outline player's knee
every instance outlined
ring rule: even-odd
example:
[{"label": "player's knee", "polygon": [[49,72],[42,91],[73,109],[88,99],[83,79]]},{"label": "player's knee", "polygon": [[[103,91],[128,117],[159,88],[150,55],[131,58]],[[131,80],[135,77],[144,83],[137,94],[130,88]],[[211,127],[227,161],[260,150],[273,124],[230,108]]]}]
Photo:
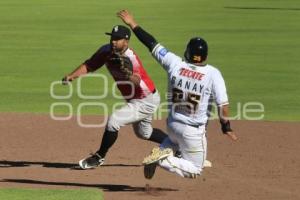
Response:
[{"label": "player's knee", "polygon": [[120,130],[120,125],[116,119],[112,116],[110,116],[107,122],[106,126],[106,130],[113,132],[116,132]]},{"label": "player's knee", "polygon": [[137,137],[141,139],[148,140],[150,137],[152,133],[152,130],[137,128],[135,128],[134,131]]}]

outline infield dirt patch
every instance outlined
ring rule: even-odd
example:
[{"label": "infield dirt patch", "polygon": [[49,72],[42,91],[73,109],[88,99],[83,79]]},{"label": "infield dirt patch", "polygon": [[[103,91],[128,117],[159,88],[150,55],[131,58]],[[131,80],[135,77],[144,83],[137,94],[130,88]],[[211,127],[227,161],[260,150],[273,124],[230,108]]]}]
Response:
[{"label": "infield dirt patch", "polygon": [[[103,129],[94,129],[80,128],[74,119],[67,121],[55,121],[46,115],[20,114],[2,114],[0,116],[0,187],[53,188],[98,188],[104,191],[104,199],[133,200],[164,199],[215,200],[219,199],[226,200],[265,200],[269,199],[296,200],[300,199],[300,161],[299,157],[300,147],[300,137],[299,133],[300,123],[288,122],[233,121],[232,125],[240,139],[236,144],[220,133],[219,125],[217,121],[210,122],[208,132],[208,159],[212,161],[213,167],[205,169],[202,176],[194,180],[182,178],[158,168],[153,180],[146,180],[143,176],[143,169],[141,162],[144,156],[149,153],[155,144],[136,138],[130,126],[122,128],[118,140],[106,157],[105,165],[93,170],[80,170],[76,167],[78,161],[97,149],[102,137]],[[154,121],[152,126],[165,130],[165,121]],[[98,116],[90,116],[88,120],[99,120]]]}]

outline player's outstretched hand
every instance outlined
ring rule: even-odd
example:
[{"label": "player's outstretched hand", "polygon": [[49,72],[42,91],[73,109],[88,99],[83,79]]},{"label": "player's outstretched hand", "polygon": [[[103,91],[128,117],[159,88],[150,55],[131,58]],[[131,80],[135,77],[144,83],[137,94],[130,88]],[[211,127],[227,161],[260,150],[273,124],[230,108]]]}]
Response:
[{"label": "player's outstretched hand", "polygon": [[226,134],[228,137],[234,141],[237,141],[238,139],[238,137],[233,133],[235,132],[227,132]]},{"label": "player's outstretched hand", "polygon": [[132,15],[126,10],[122,10],[118,12],[117,11],[117,16],[122,19],[124,23],[131,27],[131,29],[134,29],[137,25],[137,24],[134,19]]},{"label": "player's outstretched hand", "polygon": [[73,79],[71,77],[67,76],[66,76],[62,78],[62,85],[66,85],[70,83]]}]

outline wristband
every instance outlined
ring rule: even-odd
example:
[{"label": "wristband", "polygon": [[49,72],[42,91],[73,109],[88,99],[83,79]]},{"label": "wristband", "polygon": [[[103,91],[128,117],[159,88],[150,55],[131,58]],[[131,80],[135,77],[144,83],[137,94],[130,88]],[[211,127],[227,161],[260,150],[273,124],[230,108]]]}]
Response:
[{"label": "wristband", "polygon": [[223,134],[227,134],[227,132],[232,132],[233,131],[230,126],[230,121],[228,120],[225,122],[224,122],[220,120],[221,126],[221,127]]}]

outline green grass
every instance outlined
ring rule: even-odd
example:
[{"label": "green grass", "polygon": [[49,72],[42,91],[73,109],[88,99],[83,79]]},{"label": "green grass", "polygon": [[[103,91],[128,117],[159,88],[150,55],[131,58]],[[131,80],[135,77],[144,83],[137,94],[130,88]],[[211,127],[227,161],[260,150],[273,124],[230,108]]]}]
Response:
[{"label": "green grass", "polygon": [[100,190],[92,189],[68,190],[40,189],[0,189],[0,199],[11,200],[101,200],[103,199],[102,194]]},{"label": "green grass", "polygon": [[[74,91],[72,98],[64,100],[55,100],[49,95],[51,81],[59,80],[95,52],[98,47],[109,40],[103,33],[111,30],[112,26],[122,22],[114,15],[119,9],[127,8],[132,12],[140,24],[173,52],[182,55],[188,39],[197,35],[203,36],[209,42],[209,63],[219,68],[222,72],[225,78],[231,103],[232,115],[238,113],[238,103],[261,102],[265,108],[265,120],[289,120],[296,121],[300,120],[300,95],[299,84],[300,65],[300,41],[299,37],[300,27],[300,2],[293,0],[248,0],[185,0],[160,1],[132,0],[116,0],[112,1],[96,0],[79,1],[55,0],[1,0],[0,5],[0,62],[1,66],[0,81],[0,112],[25,112],[48,113],[51,103],[56,101],[63,102],[70,102],[75,110],[82,101]],[[138,53],[151,76],[162,94],[166,91],[166,76],[164,72],[149,54],[145,47],[132,36],[131,45]],[[85,85],[85,94],[96,94],[101,93],[101,83],[94,83],[90,82]],[[113,98],[110,92],[107,98],[100,101],[107,104],[111,107],[115,102],[122,102]],[[55,90],[60,94],[66,94],[66,89],[58,85]],[[112,80],[105,69],[101,69],[98,73],[103,73],[109,76],[110,88]],[[100,113],[96,109],[85,113]],[[88,102],[101,102],[98,100],[89,100]]]}]

